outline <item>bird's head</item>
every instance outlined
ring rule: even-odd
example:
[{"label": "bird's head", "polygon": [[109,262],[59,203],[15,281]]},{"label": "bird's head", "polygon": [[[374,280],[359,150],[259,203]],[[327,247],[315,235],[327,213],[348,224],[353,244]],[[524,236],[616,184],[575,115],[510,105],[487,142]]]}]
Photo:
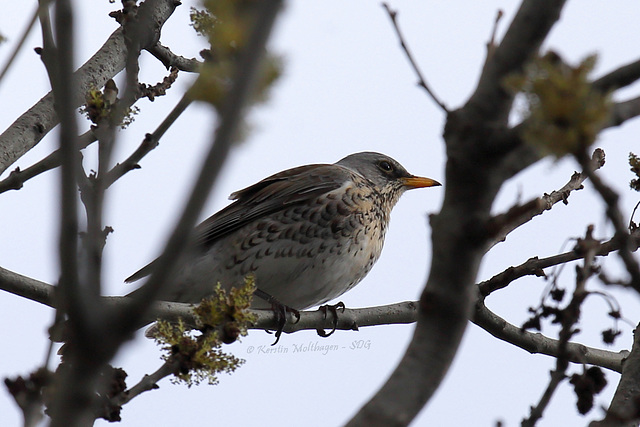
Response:
[{"label": "bird's head", "polygon": [[392,158],[383,154],[374,152],[361,152],[347,156],[335,164],[348,168],[372,182],[381,194],[387,198],[392,206],[406,190],[425,187],[440,186],[441,184],[433,179],[422,177],[412,175],[398,162]]}]

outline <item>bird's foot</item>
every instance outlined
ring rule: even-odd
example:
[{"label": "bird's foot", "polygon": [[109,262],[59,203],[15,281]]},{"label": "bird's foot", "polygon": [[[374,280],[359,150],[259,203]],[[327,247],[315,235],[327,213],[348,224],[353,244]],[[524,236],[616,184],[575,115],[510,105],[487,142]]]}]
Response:
[{"label": "bird's foot", "polygon": [[276,322],[275,341],[272,346],[277,344],[279,340],[287,321],[287,313],[291,313],[295,317],[295,321],[292,323],[297,323],[300,319],[300,311],[283,304],[275,298],[260,289],[256,289],[254,292],[255,295],[271,304],[274,314]]},{"label": "bird's foot", "polygon": [[339,302],[334,305],[323,305],[318,308],[319,311],[323,312],[325,320],[327,317],[327,312],[331,312],[333,315],[332,328],[330,332],[325,332],[324,329],[317,329],[318,335],[322,337],[327,337],[331,335],[336,331],[338,320],[338,310],[342,310],[343,314],[346,307],[343,302]]}]

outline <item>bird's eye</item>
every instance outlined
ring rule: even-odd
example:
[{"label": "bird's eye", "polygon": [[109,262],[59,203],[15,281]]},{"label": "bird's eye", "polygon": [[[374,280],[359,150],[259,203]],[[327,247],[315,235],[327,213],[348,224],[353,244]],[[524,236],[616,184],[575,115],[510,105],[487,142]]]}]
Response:
[{"label": "bird's eye", "polygon": [[389,162],[385,161],[381,161],[378,163],[378,167],[382,170],[386,172],[389,172],[393,170],[393,168],[391,164]]}]

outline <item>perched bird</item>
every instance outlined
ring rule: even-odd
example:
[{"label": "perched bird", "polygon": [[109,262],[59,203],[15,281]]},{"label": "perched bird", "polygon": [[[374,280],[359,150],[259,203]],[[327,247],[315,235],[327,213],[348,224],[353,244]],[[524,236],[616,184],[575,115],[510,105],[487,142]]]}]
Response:
[{"label": "perched bird", "polygon": [[[395,160],[385,155],[373,152],[363,152],[350,155],[333,164],[313,164],[285,170],[229,196],[234,202],[197,226],[195,230],[195,239],[188,248],[176,279],[160,296],[161,300],[196,303],[211,293],[218,282],[225,288],[242,285],[246,276],[253,275],[261,297],[267,296],[296,311],[323,304],[338,297],[359,283],[370,270],[380,256],[392,208],[406,190],[441,185],[436,180],[411,175]],[[153,272],[156,260],[127,278],[125,282],[133,282]],[[253,308],[268,308],[273,303],[254,297]]]}]

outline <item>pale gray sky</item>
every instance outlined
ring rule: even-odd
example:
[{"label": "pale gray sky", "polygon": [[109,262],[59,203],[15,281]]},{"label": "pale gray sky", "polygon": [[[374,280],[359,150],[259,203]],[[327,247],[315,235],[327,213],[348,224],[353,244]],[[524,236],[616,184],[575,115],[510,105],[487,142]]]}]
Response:
[{"label": "pale gray sky", "polygon": [[[245,143],[233,151],[221,180],[211,196],[203,218],[227,204],[227,195],[280,170],[308,163],[330,163],[357,151],[380,151],[397,159],[412,173],[444,181],[443,114],[416,84],[416,79],[400,49],[386,13],[377,1],[290,1],[278,22],[270,48],[285,58],[285,72],[268,102],[250,114],[254,129]],[[188,388],[161,381],[161,388],[138,398],[123,408],[123,425],[183,425],[202,422],[221,425],[338,425],[345,422],[383,382],[401,357],[413,331],[411,324],[339,331],[326,340],[309,331],[282,337],[278,354],[263,354],[273,337],[259,330],[227,349],[247,362],[235,374],[221,376],[219,385]],[[111,189],[106,224],[116,229],[107,242],[104,279],[110,294],[124,294],[131,289],[122,280],[158,254],[174,217],[180,208],[211,134],[214,117],[208,107],[192,105],[136,170],[122,179]],[[412,425],[492,426],[501,419],[509,426],[516,426],[542,394],[555,360],[516,349],[470,324],[452,368],[438,392]],[[497,9],[505,10],[500,35],[512,19],[517,1],[435,1],[427,2],[392,1],[407,40],[432,88],[451,109],[466,101],[476,83]],[[426,279],[430,255],[428,214],[437,211],[444,191],[437,188],[406,193],[395,209],[382,257],[364,282],[340,299],[349,307],[362,307],[416,299]],[[29,181],[22,190],[0,194],[0,266],[53,284],[57,276],[56,256],[57,180],[53,171]],[[637,58],[640,35],[637,30],[640,4],[620,0],[570,2],[546,45],[574,63],[593,53],[599,54],[596,76]],[[572,195],[568,206],[560,205],[509,237],[486,257],[478,281],[535,256],[549,256],[571,247],[567,239],[582,236],[588,223],[596,224],[596,237],[610,237],[602,207],[587,183],[587,190]],[[43,361],[47,344],[45,332],[54,314],[50,309],[9,294],[0,294],[0,336],[5,344],[0,371],[3,377],[29,373]],[[10,74],[0,84],[0,130],[4,128],[48,91],[46,74],[33,48],[42,44],[35,30]],[[516,177],[502,191],[493,210],[499,213],[514,203],[562,187],[577,166],[570,160],[544,161]],[[630,177],[626,160],[629,150],[640,151],[636,138],[640,125],[636,120],[604,133],[598,143],[608,154],[603,176],[619,189],[625,212],[630,212],[638,197],[625,188]],[[138,146],[145,133],[155,129],[192,79],[184,72],[168,96],[138,103],[142,112],[120,141],[115,159],[121,159]],[[83,63],[117,26],[106,13],[118,7],[105,2],[74,2],[80,9],[76,25],[82,37],[77,62]],[[527,307],[537,304],[545,284],[539,279],[523,279],[487,299],[489,307],[518,326],[527,316]],[[196,2],[185,0],[165,26],[161,41],[179,55],[194,56],[205,46],[188,25],[188,9]],[[126,345],[113,364],[128,371],[129,386],[161,364],[155,344],[140,336]],[[595,410],[585,419],[577,414],[572,390],[564,383],[539,426],[582,425],[602,412]],[[11,40],[0,47],[2,65],[36,4],[8,2],[0,16],[0,32]],[[608,324],[604,300],[593,298],[587,301],[581,342],[600,347],[600,324]],[[18,425],[19,413],[7,392],[0,392],[0,425]],[[51,151],[56,145],[55,132],[13,166],[27,167]],[[149,84],[161,80],[165,70],[146,53],[141,79]],[[626,317],[637,323],[640,308],[636,294],[617,292]],[[607,405],[618,377],[607,371],[609,385],[596,404]],[[629,348],[632,328],[622,323],[624,333],[614,348]],[[302,351],[305,345],[337,345],[330,352]],[[561,280],[569,285],[574,281],[573,268],[566,268]],[[619,264],[612,258],[604,263],[614,273]],[[553,335],[558,331],[548,326],[544,332]]]}]

